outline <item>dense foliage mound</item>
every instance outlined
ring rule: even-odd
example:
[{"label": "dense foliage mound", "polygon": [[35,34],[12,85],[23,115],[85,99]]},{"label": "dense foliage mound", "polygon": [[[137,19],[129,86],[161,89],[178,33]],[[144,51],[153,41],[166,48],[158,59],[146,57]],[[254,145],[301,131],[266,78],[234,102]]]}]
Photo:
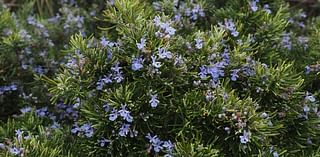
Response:
[{"label": "dense foliage mound", "polygon": [[38,0],[14,3],[0,2],[0,102],[1,106],[0,149],[0,156],[56,157],[101,156],[202,156],[259,156],[263,157],[294,156],[320,156],[320,125],[319,97],[320,17],[308,17],[303,11],[290,8],[286,2],[277,0],[188,0],[184,1],[174,0],[110,0],[106,2],[97,1],[71,0],[52,1]]}]

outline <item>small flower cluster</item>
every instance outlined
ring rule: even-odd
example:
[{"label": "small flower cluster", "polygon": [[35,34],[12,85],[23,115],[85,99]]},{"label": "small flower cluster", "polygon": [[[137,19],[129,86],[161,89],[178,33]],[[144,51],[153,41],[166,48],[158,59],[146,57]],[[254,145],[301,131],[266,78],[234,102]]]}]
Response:
[{"label": "small flower cluster", "polygon": [[150,133],[148,133],[146,137],[149,141],[150,145],[149,150],[152,150],[156,153],[160,153],[162,151],[168,154],[165,155],[165,157],[172,157],[173,150],[174,146],[171,142],[170,140],[166,141],[162,141],[156,136],[158,135],[153,136],[152,137]]},{"label": "small flower cluster", "polygon": [[224,28],[229,31],[230,31],[232,36],[235,37],[236,37],[240,34],[239,33],[237,30],[236,26],[233,21],[232,19],[225,19],[224,24],[223,24],[220,22],[218,23],[220,27]]},{"label": "small flower cluster", "polygon": [[251,133],[252,132],[244,130],[243,133],[244,134],[238,137],[240,137],[240,141],[242,144],[246,144],[250,141]]},{"label": "small flower cluster", "polygon": [[[33,16],[29,16],[27,19],[27,23],[30,25],[31,25],[38,29],[40,34],[39,35],[43,36],[45,38],[49,38],[49,34],[48,31],[43,24],[36,20]],[[53,45],[52,41],[50,42],[52,45],[49,46],[55,46]]]},{"label": "small flower cluster", "polygon": [[289,52],[292,48],[292,44],[291,37],[290,38],[291,33],[284,33],[282,39],[282,43],[281,41],[283,48],[285,48],[289,50]]},{"label": "small flower cluster", "polygon": [[158,100],[157,95],[158,94],[151,94],[151,100],[149,102],[151,107],[153,108],[157,107],[160,101]]},{"label": "small flower cluster", "polygon": [[77,134],[79,136],[83,136],[83,135],[87,137],[88,138],[92,137],[94,133],[94,130],[91,124],[90,123],[86,123],[84,124],[80,127],[79,128],[78,124],[74,124],[72,130],[71,128],[71,132],[74,134]]},{"label": "small flower cluster", "polygon": [[319,72],[320,70],[320,64],[315,64],[317,65],[307,65],[305,68],[305,72],[306,74],[310,74],[312,72]]},{"label": "small flower cluster", "polygon": [[0,86],[0,96],[7,92],[14,91],[18,90],[17,89],[17,85],[15,84],[11,84],[13,85],[5,86]]},{"label": "small flower cluster", "polygon": [[105,75],[95,84],[97,85],[96,88],[98,90],[102,90],[105,85],[108,84],[113,83],[115,81],[117,83],[119,83],[123,81],[124,79],[123,73],[121,69],[123,68],[118,65],[121,63],[117,62],[116,62],[112,68],[111,66],[111,72],[113,72],[107,75]]},{"label": "small flower cluster", "polygon": [[170,21],[166,22],[162,22],[160,16],[156,16],[153,21],[154,21],[155,26],[159,27],[161,29],[155,33],[156,36],[160,38],[170,38],[175,34],[176,30],[177,29],[174,29],[171,25],[172,22]]},{"label": "small flower cluster", "polygon": [[20,130],[21,129],[17,129],[16,131],[15,129],[15,136],[17,142],[19,142],[15,145],[10,142],[7,143],[9,144],[0,143],[0,150],[3,149],[3,150],[7,149],[10,154],[13,155],[22,157],[25,156],[25,148],[19,147],[17,145],[22,145],[22,140],[27,140],[31,138],[29,134],[28,133],[28,132]]},{"label": "small flower cluster", "polygon": [[304,99],[303,113],[298,116],[305,119],[308,119],[308,115],[312,113],[312,110],[319,118],[320,116],[320,111],[318,110],[318,106],[319,106],[315,98],[311,93],[307,92],[306,91],[306,95]]},{"label": "small flower cluster", "polygon": [[[128,124],[133,122],[133,117],[131,115],[129,109],[128,111],[126,105],[121,105],[121,109],[119,110],[113,108],[110,114],[108,119],[111,121],[116,121],[120,115],[124,121],[124,122],[120,128],[119,131],[118,135],[122,137],[128,136],[129,132],[131,137],[137,136],[137,134],[138,132],[134,130],[130,130],[130,126],[132,125]],[[105,112],[109,112],[110,108],[109,104],[104,105]]]},{"label": "small flower cluster", "polygon": [[[259,4],[260,0],[254,0],[250,2],[250,7],[253,12],[254,12],[258,11],[259,7],[257,5],[258,2]],[[263,6],[263,10],[265,11],[269,14],[273,13],[272,12],[269,5],[268,4],[264,4]]]}]

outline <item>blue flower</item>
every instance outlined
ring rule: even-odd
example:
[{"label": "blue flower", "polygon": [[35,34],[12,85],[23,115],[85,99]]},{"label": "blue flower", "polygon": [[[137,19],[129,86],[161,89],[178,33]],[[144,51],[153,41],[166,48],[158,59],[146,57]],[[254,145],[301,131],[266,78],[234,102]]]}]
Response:
[{"label": "blue flower", "polygon": [[271,14],[273,12],[270,10],[270,6],[267,4],[266,3],[263,7],[264,10],[269,14]]},{"label": "blue flower", "polygon": [[107,46],[111,47],[115,46],[115,43],[108,41],[107,41],[105,37],[102,37],[100,43],[103,47],[107,47]]},{"label": "blue flower", "polygon": [[251,134],[251,133],[246,131],[245,129],[243,132],[243,134],[244,135],[240,136],[240,141],[242,144],[246,144],[248,141],[249,143],[249,141]]},{"label": "blue flower", "polygon": [[77,124],[74,124],[71,130],[71,133],[76,134],[80,131],[81,131],[81,130]]},{"label": "blue flower", "polygon": [[248,76],[253,76],[257,73],[255,71],[252,67],[246,66],[244,68],[243,66],[243,70],[242,68],[244,74]]},{"label": "blue flower", "polygon": [[232,81],[236,81],[238,77],[239,77],[237,73],[241,70],[239,69],[233,69],[235,70],[230,70],[232,71],[231,75],[231,79]]},{"label": "blue flower", "polygon": [[317,100],[311,95],[309,95],[305,97],[305,100],[312,102],[315,102]]},{"label": "blue flower", "polygon": [[126,111],[126,106],[124,105],[122,105],[122,109],[118,111],[119,115],[125,120],[130,123],[133,121],[133,117],[131,116],[129,111],[127,109]]},{"label": "blue flower", "polygon": [[111,76],[113,76],[113,80],[114,80],[118,83],[120,83],[124,78],[122,74],[122,73],[121,69],[123,68],[118,65],[121,63],[117,62],[116,63],[112,68],[111,66],[111,70],[115,73]]},{"label": "blue flower", "polygon": [[258,2],[260,1],[253,0],[250,4],[250,6],[253,12],[256,12],[258,10],[257,3]]},{"label": "blue flower", "polygon": [[161,37],[165,37],[169,38],[175,34],[176,30],[175,28],[174,30],[174,28],[170,26],[170,21],[168,22],[162,22],[160,17],[158,16],[157,15],[154,19],[154,21],[155,25],[161,28],[161,31],[159,31],[155,33],[157,35],[155,36]]},{"label": "blue flower", "polygon": [[138,49],[141,50],[143,50],[146,45],[145,41],[146,43],[146,39],[145,38],[141,38],[140,43],[138,43],[136,44]]},{"label": "blue flower", "polygon": [[284,33],[282,38],[282,42],[281,42],[283,47],[289,50],[293,49],[292,48],[292,43],[290,37],[291,33]]},{"label": "blue flower", "polygon": [[269,117],[269,115],[265,112],[264,112],[259,116],[264,119],[265,119]]},{"label": "blue flower", "polygon": [[225,19],[224,24],[224,25],[220,23],[219,24],[220,26],[225,28],[230,31],[232,36],[236,37],[240,34],[239,33],[236,29],[236,27],[232,20],[233,19]]},{"label": "blue flower", "polygon": [[162,22],[161,23],[161,18],[159,16],[155,16],[154,20],[153,20],[156,26],[160,26]]},{"label": "blue flower", "polygon": [[307,113],[311,110],[310,109],[306,104],[303,108],[304,112]]},{"label": "blue flower", "polygon": [[110,108],[110,105],[107,103],[103,105],[103,107],[105,111],[105,112],[109,112]]},{"label": "blue flower", "polygon": [[132,62],[132,68],[131,66],[132,70],[136,71],[141,69],[142,67],[143,69],[143,59],[140,57],[136,58],[134,58]]},{"label": "blue flower", "polygon": [[165,48],[158,48],[158,55],[160,59],[165,59],[166,58],[171,59],[172,58],[172,54],[169,50],[168,52]]},{"label": "blue flower", "polygon": [[109,116],[109,120],[111,121],[115,121],[117,119],[118,115],[118,111],[115,109],[113,109],[111,114]]},{"label": "blue flower", "polygon": [[205,66],[201,66],[200,69],[200,71],[198,75],[199,75],[201,79],[205,79],[207,76],[207,68]]},{"label": "blue flower", "polygon": [[37,109],[36,112],[37,116],[41,117],[45,117],[48,113],[48,108],[46,107],[42,107],[44,108]]},{"label": "blue flower", "polygon": [[217,82],[220,76],[224,76],[224,70],[223,72],[224,64],[223,62],[219,62],[217,63],[212,65],[207,68],[207,73],[210,74],[211,74],[212,80],[216,82]]},{"label": "blue flower", "polygon": [[31,112],[32,108],[30,106],[26,106],[26,107],[20,109],[21,113],[25,114],[26,113]]},{"label": "blue flower", "polygon": [[201,49],[203,46],[203,40],[199,38],[198,38],[196,39],[195,40],[196,44],[195,45],[197,49]]},{"label": "blue flower", "polygon": [[12,147],[13,148],[9,148],[9,152],[14,155],[19,155],[23,153],[23,149],[22,148]]},{"label": "blue flower", "polygon": [[5,149],[5,145],[2,143],[0,143],[0,149]]},{"label": "blue flower", "polygon": [[153,106],[153,108],[157,107],[157,106],[159,102],[159,100],[157,98],[157,94],[153,94],[155,95],[151,94],[151,100],[149,102],[152,108]]},{"label": "blue flower", "polygon": [[172,153],[174,146],[170,140],[166,141],[164,141],[163,146],[163,147],[167,149],[167,152]]},{"label": "blue flower", "polygon": [[156,68],[160,68],[161,66],[161,62],[157,62],[156,59],[157,59],[156,56],[152,55],[151,57],[152,61],[152,66],[154,66]]},{"label": "blue flower", "polygon": [[19,128],[18,130],[15,130],[15,134],[17,137],[19,141],[22,137],[23,131],[22,132]]},{"label": "blue flower", "polygon": [[119,135],[123,137],[127,135],[128,135],[130,127],[130,124],[123,124],[120,129],[119,131]]},{"label": "blue flower", "polygon": [[60,128],[60,124],[58,122],[54,121],[54,122],[51,126],[52,129],[56,129]]},{"label": "blue flower", "polygon": [[203,16],[204,18],[205,14],[203,10],[200,6],[201,5],[195,5],[193,9],[191,11],[191,15],[192,13],[191,18],[193,20],[197,20],[199,14],[202,18]]},{"label": "blue flower", "polygon": [[158,153],[159,152],[163,149],[163,145],[162,147],[163,141],[160,140],[156,135],[152,137],[149,132],[146,137],[148,140],[149,138],[149,144],[150,142],[152,146],[154,151]]},{"label": "blue flower", "polygon": [[81,126],[80,131],[82,131],[86,137],[92,137],[94,132],[94,131],[90,123],[86,123]]}]

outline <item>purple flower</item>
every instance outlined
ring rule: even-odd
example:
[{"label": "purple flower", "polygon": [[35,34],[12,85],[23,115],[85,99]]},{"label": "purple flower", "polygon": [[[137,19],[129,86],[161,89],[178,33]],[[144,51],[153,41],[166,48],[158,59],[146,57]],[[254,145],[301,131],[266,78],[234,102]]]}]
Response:
[{"label": "purple flower", "polygon": [[162,146],[167,149],[167,152],[172,153],[174,146],[170,140],[166,141],[165,140]]},{"label": "purple flower", "polygon": [[203,46],[203,40],[199,38],[198,38],[196,39],[195,40],[196,44],[195,45],[197,49],[201,49]]},{"label": "purple flower", "polygon": [[130,127],[130,124],[123,124],[120,129],[119,131],[119,135],[123,137],[127,135],[128,135]]},{"label": "purple flower", "polygon": [[200,6],[201,5],[195,5],[195,6],[191,11],[191,12],[187,14],[192,14],[191,17],[192,20],[197,20],[199,14],[202,18],[203,16],[204,18],[205,14],[203,10]]},{"label": "purple flower", "polygon": [[107,41],[105,37],[102,37],[100,43],[103,47],[107,47],[107,46],[111,47],[115,46],[115,43],[108,41]]},{"label": "purple flower", "polygon": [[31,25],[35,25],[36,23],[36,22],[33,16],[28,16],[27,21],[27,23]]},{"label": "purple flower", "polygon": [[115,73],[111,76],[113,76],[113,80],[114,80],[118,83],[120,83],[124,78],[122,74],[122,71],[119,69],[122,69],[122,67],[119,67],[119,64],[121,63],[118,62],[110,69]]},{"label": "purple flower", "polygon": [[5,149],[5,145],[2,143],[0,143],[0,149]]},{"label": "purple flower", "polygon": [[82,125],[80,129],[83,133],[84,131],[85,136],[88,137],[88,138],[93,136],[94,131],[90,123],[86,123]]},{"label": "purple flower", "polygon": [[220,76],[224,76],[224,72],[223,70],[224,66],[223,66],[222,62],[219,62],[213,65],[208,67],[207,69],[207,73],[210,74],[211,74],[212,80],[216,82],[216,80],[217,82]]},{"label": "purple flower", "polygon": [[270,6],[267,4],[266,3],[263,7],[264,10],[269,14],[271,14],[273,12],[270,10]]},{"label": "purple flower", "polygon": [[180,55],[178,55],[175,59],[174,65],[177,66],[182,65],[184,62],[183,57]]},{"label": "purple flower", "polygon": [[168,22],[162,22],[160,17],[158,16],[157,15],[154,19],[154,22],[156,26],[161,28],[161,32],[159,31],[155,33],[158,37],[164,37],[164,36],[169,38],[175,34],[176,30],[175,28],[174,30],[174,28],[170,26],[170,21]]},{"label": "purple flower", "polygon": [[307,113],[311,110],[310,109],[306,104],[303,108],[304,112]]},{"label": "purple flower", "polygon": [[153,108],[157,107],[157,106],[159,102],[159,100],[157,98],[157,94],[153,94],[155,95],[151,94],[151,100],[149,102],[152,108],[153,106]]},{"label": "purple flower", "polygon": [[119,67],[120,62],[119,64],[119,62],[115,62],[117,63],[112,67],[111,68],[112,71],[117,72],[121,72],[119,71],[123,68],[121,67]]},{"label": "purple flower", "polygon": [[15,130],[15,134],[17,137],[19,141],[20,141],[20,140],[22,137],[22,135],[24,131],[22,131],[19,129],[17,130]]},{"label": "purple flower", "polygon": [[42,107],[44,108],[37,109],[36,112],[37,116],[42,117],[46,116],[48,113],[48,108],[46,107]]},{"label": "purple flower", "polygon": [[290,37],[290,33],[284,33],[283,35],[282,42],[281,42],[283,47],[289,50],[293,49],[292,48],[292,43]]},{"label": "purple flower", "polygon": [[154,20],[153,20],[156,26],[160,26],[162,22],[161,23],[161,18],[159,16],[155,16]]},{"label": "purple flower", "polygon": [[136,44],[138,49],[141,50],[143,50],[146,45],[145,41],[146,43],[146,39],[145,38],[141,38],[140,43],[138,43]]},{"label": "purple flower", "polygon": [[30,112],[32,109],[30,106],[26,106],[26,107],[20,109],[21,113],[25,114],[26,113]]},{"label": "purple flower", "polygon": [[143,69],[143,59],[140,57],[136,58],[134,58],[132,62],[132,68],[131,66],[132,70],[136,71],[141,69],[142,67]]},{"label": "purple flower", "polygon": [[163,149],[162,145],[163,143],[156,135],[152,137],[149,132],[146,137],[148,140],[149,138],[149,144],[150,142],[152,146],[154,151],[158,153],[159,152]]},{"label": "purple flower", "polygon": [[84,124],[80,127],[76,124],[74,124],[72,130],[71,128],[71,132],[74,134],[78,134],[79,135],[83,134],[87,137],[89,138],[93,136],[94,131],[90,123],[86,123]]},{"label": "purple flower", "polygon": [[246,144],[248,141],[249,143],[249,141],[251,134],[251,133],[246,131],[245,129],[243,132],[243,134],[244,135],[240,136],[240,141],[242,144]]},{"label": "purple flower", "polygon": [[125,120],[130,123],[133,121],[133,117],[130,115],[130,111],[126,110],[126,106],[124,105],[122,105],[122,109],[118,111],[119,115]]},{"label": "purple flower", "polygon": [[117,119],[118,115],[118,111],[115,109],[113,109],[111,114],[109,116],[109,120],[111,121],[115,121]]},{"label": "purple flower", "polygon": [[304,13],[306,12],[303,12],[299,14],[301,18],[306,18],[308,16]]},{"label": "purple flower", "polygon": [[269,115],[265,112],[264,112],[259,116],[264,119],[269,117]]},{"label": "purple flower", "polygon": [[168,52],[165,48],[158,48],[158,55],[160,59],[165,59],[166,58],[171,59],[172,58],[172,54],[169,50]]},{"label": "purple flower", "polygon": [[250,6],[253,12],[256,12],[258,10],[257,3],[259,1],[254,0],[252,2],[251,0]]},{"label": "purple flower", "polygon": [[152,61],[152,66],[154,66],[156,68],[160,68],[161,66],[161,62],[157,62],[156,59],[157,59],[156,56],[152,55],[151,57]]},{"label": "purple flower", "polygon": [[75,134],[79,132],[81,130],[77,124],[74,124],[71,130],[71,133]]},{"label": "purple flower", "polygon": [[201,79],[205,79],[207,76],[207,68],[205,66],[201,66],[200,69],[200,71],[198,75],[199,75]]},{"label": "purple flower", "polygon": [[105,111],[105,112],[109,112],[110,108],[110,105],[107,103],[103,105],[103,107]]},{"label": "purple flower", "polygon": [[176,29],[173,28],[173,26],[172,28],[168,22],[164,23],[163,23],[160,27],[166,31],[164,32],[170,35],[168,36],[173,36],[175,33]]},{"label": "purple flower", "polygon": [[60,124],[58,122],[54,121],[54,122],[51,126],[52,129],[56,129],[60,128]]},{"label": "purple flower", "polygon": [[238,77],[239,77],[237,73],[241,70],[239,69],[233,69],[235,70],[230,70],[232,71],[231,75],[231,79],[232,81],[236,81]]},{"label": "purple flower", "polygon": [[224,25],[220,23],[219,24],[220,26],[225,28],[230,31],[232,36],[236,37],[240,34],[239,33],[236,29],[236,27],[233,21],[231,20],[233,19],[225,19],[224,24]]},{"label": "purple flower", "polygon": [[244,74],[248,76],[254,76],[256,74],[253,68],[248,66],[246,66],[242,68]]},{"label": "purple flower", "polygon": [[22,148],[12,147],[13,148],[9,148],[9,152],[14,155],[19,155],[23,153],[23,149]]}]

